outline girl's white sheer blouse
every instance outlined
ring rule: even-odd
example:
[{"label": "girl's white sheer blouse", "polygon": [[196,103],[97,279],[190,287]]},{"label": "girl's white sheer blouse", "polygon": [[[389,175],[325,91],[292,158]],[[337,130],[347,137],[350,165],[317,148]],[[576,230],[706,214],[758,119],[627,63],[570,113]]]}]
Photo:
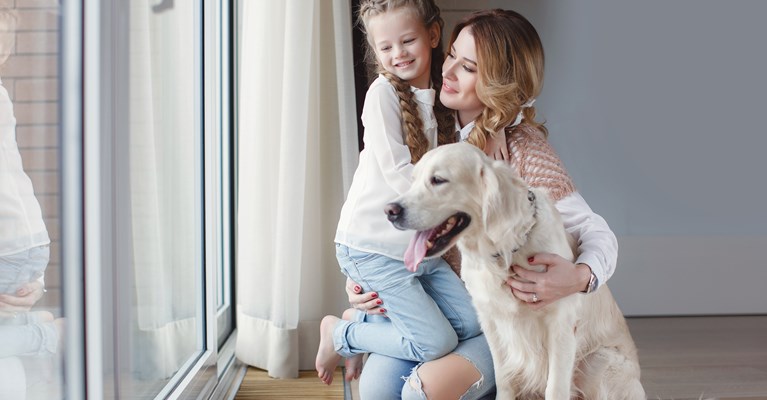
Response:
[{"label": "girl's white sheer blouse", "polygon": [[50,240],[42,218],[41,208],[35,196],[31,180],[24,170],[21,157],[16,140],[16,122],[10,96],[0,81],[0,256],[12,254],[42,245],[48,244]]}]

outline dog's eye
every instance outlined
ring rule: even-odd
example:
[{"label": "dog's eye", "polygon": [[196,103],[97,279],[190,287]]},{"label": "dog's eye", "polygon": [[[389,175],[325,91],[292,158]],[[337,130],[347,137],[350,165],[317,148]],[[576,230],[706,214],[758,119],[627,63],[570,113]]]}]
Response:
[{"label": "dog's eye", "polygon": [[430,182],[433,186],[441,185],[442,184],[448,182],[447,180],[437,176],[432,176]]}]

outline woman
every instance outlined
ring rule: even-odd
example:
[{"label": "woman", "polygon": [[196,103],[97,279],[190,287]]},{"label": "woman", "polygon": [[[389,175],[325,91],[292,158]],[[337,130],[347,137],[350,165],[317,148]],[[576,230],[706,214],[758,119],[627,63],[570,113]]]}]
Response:
[{"label": "woman", "polygon": [[[579,246],[579,256],[575,263],[555,255],[538,253],[530,263],[546,265],[546,272],[538,273],[511,266],[527,283],[511,279],[506,283],[516,297],[534,308],[543,307],[563,297],[580,292],[589,293],[612,276],[617,260],[617,240],[603,218],[593,212],[578,193],[556,154],[546,140],[548,132],[542,124],[535,121],[534,100],[542,92],[544,55],[540,39],[534,27],[520,14],[505,9],[474,12],[458,23],[452,34],[443,68],[443,85],[439,101],[456,112],[456,123],[460,138],[484,149],[487,154],[507,160],[531,186],[547,188],[562,216],[566,230],[574,236]],[[454,352],[442,358],[419,365],[374,354],[370,355],[360,379],[361,398],[390,398],[398,396],[397,387],[401,387],[402,398],[455,398],[472,399],[481,398],[492,393],[494,379],[491,366],[486,366],[490,356],[483,336],[460,342]],[[377,304],[376,293],[359,294],[355,282],[347,282],[350,303],[356,308],[368,310],[370,315],[380,315],[378,309],[387,303]],[[399,377],[410,375],[403,387]]]}]

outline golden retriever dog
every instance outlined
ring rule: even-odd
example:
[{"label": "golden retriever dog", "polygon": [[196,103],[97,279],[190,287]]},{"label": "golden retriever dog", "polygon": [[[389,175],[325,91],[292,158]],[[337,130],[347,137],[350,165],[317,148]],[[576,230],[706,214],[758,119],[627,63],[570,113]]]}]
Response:
[{"label": "golden retriever dog", "polygon": [[498,399],[584,399],[589,400],[646,399],[640,380],[640,369],[635,346],[622,313],[605,284],[592,294],[574,294],[536,310],[514,297],[504,282],[512,275],[511,264],[535,270],[542,267],[528,265],[527,258],[539,253],[553,253],[570,260],[575,260],[573,241],[565,231],[560,215],[545,191],[529,188],[513,169],[501,161],[493,161],[477,148],[464,142],[439,147],[427,153],[415,167],[413,184],[408,191],[386,207],[389,220],[399,229],[417,231],[404,259],[412,271],[423,258],[440,256],[456,243],[462,255],[461,271],[492,353],[495,371]]}]

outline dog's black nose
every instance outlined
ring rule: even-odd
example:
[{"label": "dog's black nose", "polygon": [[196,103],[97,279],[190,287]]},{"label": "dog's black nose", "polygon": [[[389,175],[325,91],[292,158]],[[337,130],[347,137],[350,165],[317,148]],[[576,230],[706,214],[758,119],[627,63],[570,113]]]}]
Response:
[{"label": "dog's black nose", "polygon": [[387,215],[388,220],[392,222],[396,221],[396,220],[402,216],[403,210],[399,203],[390,203],[385,206],[384,210]]}]

